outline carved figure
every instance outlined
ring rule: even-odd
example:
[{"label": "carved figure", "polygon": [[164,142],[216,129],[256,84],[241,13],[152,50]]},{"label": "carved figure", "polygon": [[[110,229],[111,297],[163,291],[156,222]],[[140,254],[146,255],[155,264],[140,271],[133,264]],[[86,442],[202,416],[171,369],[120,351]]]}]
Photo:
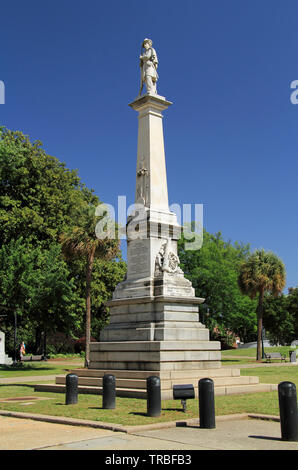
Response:
[{"label": "carved figure", "polygon": [[137,194],[138,198],[140,198],[144,206],[146,207],[148,202],[148,188],[147,179],[149,175],[149,171],[144,165],[144,159],[141,163],[139,170],[137,172],[138,179],[137,184]]},{"label": "carved figure", "polygon": [[155,50],[152,46],[152,39],[145,38],[142,44],[140,59],[141,77],[141,84],[140,88],[139,95],[141,95],[144,83],[146,84],[147,93],[152,94],[157,94],[156,83],[158,79],[157,69],[158,63],[157,55]]}]

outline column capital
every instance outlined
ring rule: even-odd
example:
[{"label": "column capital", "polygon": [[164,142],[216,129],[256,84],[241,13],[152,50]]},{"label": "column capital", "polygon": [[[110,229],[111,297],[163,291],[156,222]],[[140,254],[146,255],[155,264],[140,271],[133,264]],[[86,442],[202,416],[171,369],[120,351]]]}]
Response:
[{"label": "column capital", "polygon": [[136,98],[133,102],[129,104],[130,107],[137,111],[143,110],[142,109],[142,108],[150,106],[155,108],[161,111],[167,109],[170,105],[174,104],[173,103],[165,99],[165,97],[158,95],[146,94]]}]

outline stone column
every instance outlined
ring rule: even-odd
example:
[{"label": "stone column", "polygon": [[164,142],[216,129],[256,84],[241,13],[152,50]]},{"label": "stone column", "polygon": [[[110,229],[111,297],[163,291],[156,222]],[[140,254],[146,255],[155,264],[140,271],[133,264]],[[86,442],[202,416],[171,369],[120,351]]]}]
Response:
[{"label": "stone column", "polygon": [[138,116],[139,123],[138,128],[137,169],[136,182],[136,189],[135,204],[142,204],[147,208],[157,211],[169,212],[166,170],[162,117],[162,111],[166,110],[172,103],[156,95],[146,95],[131,102],[130,106],[139,113]]},{"label": "stone column", "polygon": [[[138,112],[138,135],[137,158],[135,204],[135,212],[128,221],[127,230],[127,262],[128,268],[126,280],[118,285],[113,295],[114,299],[150,296],[158,294],[169,294],[165,289],[166,284],[162,282],[156,283],[155,280],[158,276],[160,282],[167,276],[168,280],[167,285],[174,296],[194,296],[194,292],[189,281],[184,278],[182,271],[178,269],[177,254],[177,241],[180,237],[181,231],[177,221],[176,214],[169,210],[165,156],[163,132],[162,111],[166,110],[172,103],[160,96],[147,94],[138,98],[130,104],[131,108]],[[173,290],[173,280],[177,288]],[[161,290],[161,283],[165,287]],[[173,275],[176,271],[175,279]]]}]

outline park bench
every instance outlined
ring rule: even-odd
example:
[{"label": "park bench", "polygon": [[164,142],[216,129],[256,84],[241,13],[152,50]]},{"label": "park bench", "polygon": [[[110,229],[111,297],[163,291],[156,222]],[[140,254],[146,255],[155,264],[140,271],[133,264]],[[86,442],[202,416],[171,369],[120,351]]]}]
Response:
[{"label": "park bench", "polygon": [[22,357],[22,362],[26,362],[30,361],[28,362],[35,361],[40,361],[44,360],[44,355],[27,355]]},{"label": "park bench", "polygon": [[286,356],[281,354],[282,353],[276,352],[272,352],[274,353],[265,353],[266,362],[271,362],[271,359],[280,359],[282,363],[282,361],[286,361]]}]

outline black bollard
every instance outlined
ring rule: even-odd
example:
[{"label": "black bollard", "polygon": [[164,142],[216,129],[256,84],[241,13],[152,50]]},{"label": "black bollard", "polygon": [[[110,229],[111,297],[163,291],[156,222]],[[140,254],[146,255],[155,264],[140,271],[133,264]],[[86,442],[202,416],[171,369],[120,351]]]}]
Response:
[{"label": "black bollard", "polygon": [[278,385],[279,406],[280,412],[280,418],[281,432],[282,440],[291,441],[298,441],[298,423],[297,402],[296,387],[294,383],[285,381]]},{"label": "black bollard", "polygon": [[161,415],[161,395],[160,378],[156,376],[151,376],[147,378],[147,415],[151,417],[157,417]]},{"label": "black bollard", "polygon": [[105,409],[115,409],[116,405],[116,380],[114,375],[106,374],[108,375],[104,375],[103,380],[103,394],[102,407]]},{"label": "black bollard", "polygon": [[78,402],[78,376],[75,374],[71,374],[71,373],[66,376],[66,398],[65,403],[66,405],[77,404]]},{"label": "black bollard", "polygon": [[204,378],[199,380],[198,384],[199,406],[200,428],[204,428],[211,429],[215,428],[215,413],[214,390],[214,383],[212,379],[208,378]]}]

